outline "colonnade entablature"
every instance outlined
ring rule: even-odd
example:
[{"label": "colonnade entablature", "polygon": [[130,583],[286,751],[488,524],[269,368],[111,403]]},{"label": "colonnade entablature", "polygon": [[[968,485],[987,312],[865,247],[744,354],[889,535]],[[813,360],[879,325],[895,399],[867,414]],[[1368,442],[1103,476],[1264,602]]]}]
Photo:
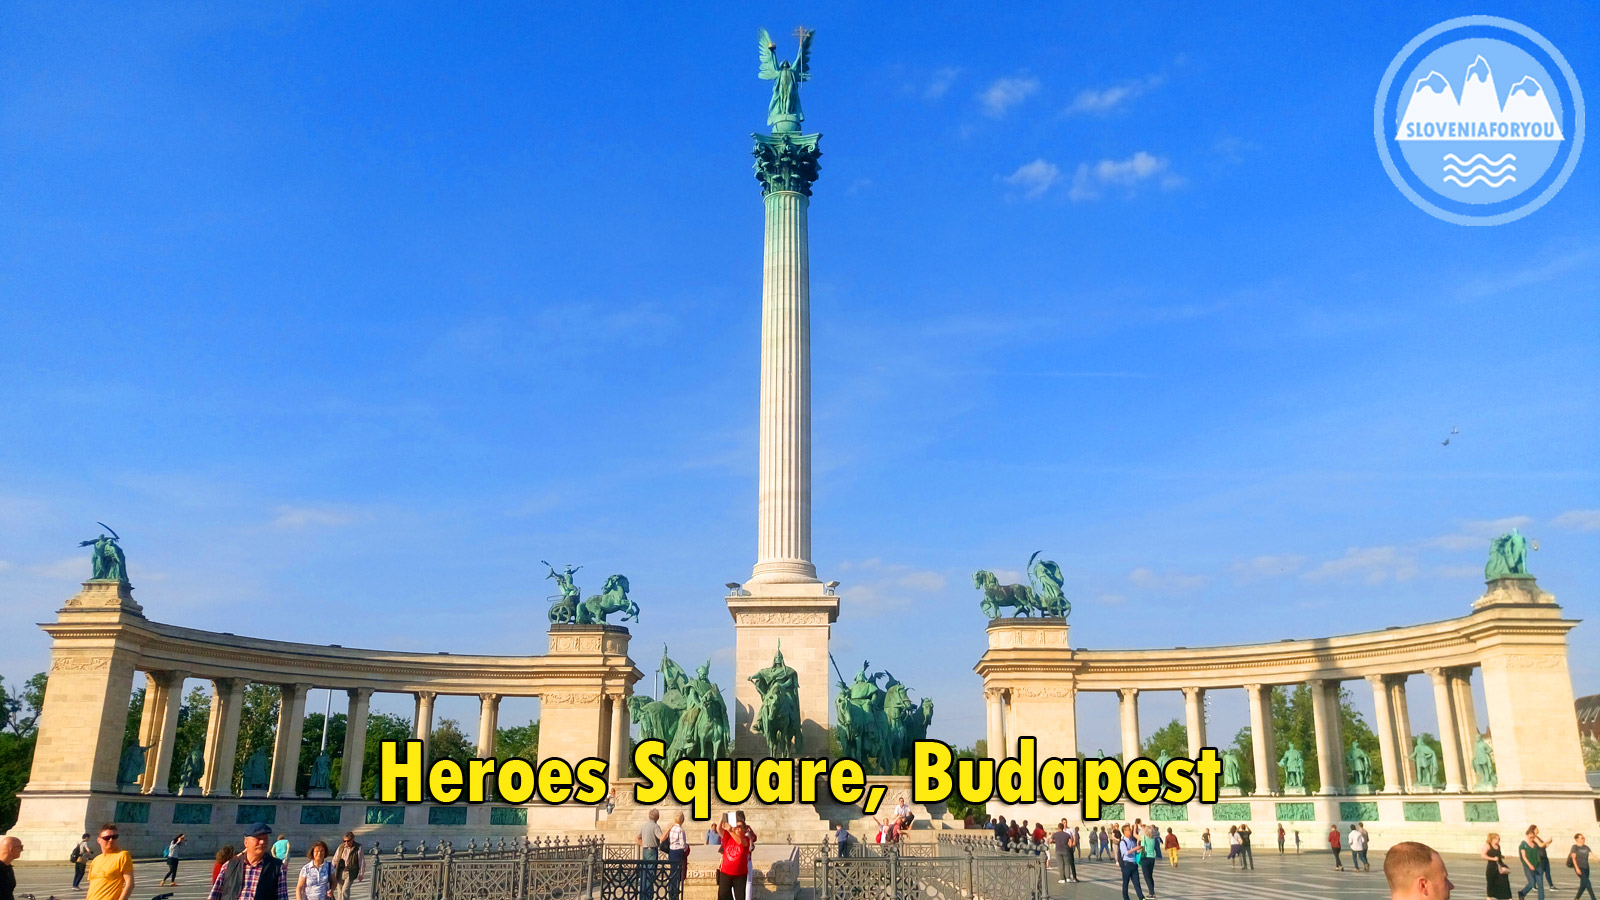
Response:
[{"label": "colonnade entablature", "polygon": [[[197,797],[231,797],[244,690],[249,683],[278,686],[281,696],[268,784],[243,795],[288,799],[296,797],[306,699],[312,689],[347,692],[345,744],[339,782],[321,789],[320,796],[359,797],[370,702],[374,693],[401,693],[413,697],[415,737],[426,744],[433,729],[433,709],[438,696],[477,696],[480,710],[478,756],[494,756],[499,703],[508,696],[540,699],[540,756],[574,760],[595,757],[620,765],[629,743],[628,697],[642,675],[628,655],[629,631],[609,625],[551,625],[547,655],[507,656],[388,651],[279,641],[168,625],[147,619],[125,583],[91,581],[59,611],[56,621],[39,626],[52,637],[50,680],[39,722],[38,752],[22,808],[73,805],[96,794],[167,794],[184,682],[188,679],[210,680],[213,692]],[[137,743],[143,750],[143,767],[134,781],[123,777],[122,750],[130,695],[139,671],[149,678]]]},{"label": "colonnade entablature", "polygon": [[[1347,771],[1346,743],[1339,709],[1341,684],[1362,681],[1372,692],[1384,793],[1547,792],[1589,797],[1576,729],[1565,635],[1576,625],[1530,577],[1492,580],[1469,616],[1363,633],[1245,645],[1147,650],[1091,650],[1071,647],[1065,619],[1001,617],[988,627],[989,648],[975,668],[984,681],[989,755],[997,759],[1015,753],[1019,736],[1035,737],[1040,755],[1077,757],[1076,695],[1086,691],[1117,692],[1123,759],[1140,757],[1139,696],[1154,691],[1183,692],[1189,755],[1208,745],[1204,704],[1206,691],[1242,689],[1249,700],[1253,758],[1256,795],[1305,792],[1280,785],[1278,752],[1271,727],[1271,690],[1310,686],[1321,795],[1365,794],[1369,789]],[[1439,769],[1436,778],[1417,771],[1405,684],[1411,675],[1429,676],[1438,719]],[[1479,731],[1472,683],[1480,678],[1489,720],[1488,734]]]}]

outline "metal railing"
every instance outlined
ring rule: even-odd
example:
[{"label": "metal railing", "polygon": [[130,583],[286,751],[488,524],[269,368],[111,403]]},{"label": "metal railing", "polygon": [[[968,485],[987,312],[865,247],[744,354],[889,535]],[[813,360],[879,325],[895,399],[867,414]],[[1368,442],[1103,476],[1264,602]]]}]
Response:
[{"label": "metal railing", "polygon": [[592,900],[603,867],[604,841],[596,837],[553,837],[494,842],[486,839],[480,850],[474,838],[464,849],[456,850],[450,841],[439,841],[431,851],[425,839],[409,850],[401,840],[392,854],[386,856],[376,841],[370,853],[374,900],[450,900],[457,897],[478,900]]},{"label": "metal railing", "polygon": [[818,859],[815,887],[820,900],[903,900],[915,897],[979,900],[1047,900],[1047,872],[1044,856],[1033,854],[982,854],[968,850],[956,855],[926,857],[906,856],[893,852],[878,856],[823,857]]}]

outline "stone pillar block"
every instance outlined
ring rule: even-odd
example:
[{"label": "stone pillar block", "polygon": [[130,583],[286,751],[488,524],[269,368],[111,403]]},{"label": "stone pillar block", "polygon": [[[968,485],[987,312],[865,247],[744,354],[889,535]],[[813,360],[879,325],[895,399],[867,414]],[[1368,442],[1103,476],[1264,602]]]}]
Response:
[{"label": "stone pillar block", "polygon": [[[766,743],[752,729],[760,703],[760,697],[749,677],[770,664],[781,643],[785,663],[797,671],[802,729],[800,755],[808,757],[825,757],[828,751],[828,730],[831,719],[830,685],[833,680],[828,650],[832,623],[838,619],[839,601],[820,584],[758,584],[751,581],[741,593],[728,595],[725,600],[735,624],[735,672],[732,696],[734,751],[735,757],[758,759],[767,756]],[[854,668],[849,661],[843,667]]]},{"label": "stone pillar block", "polygon": [[293,799],[297,797],[297,781],[305,715],[305,707],[308,693],[312,686],[308,684],[286,684],[281,686],[281,701],[274,748],[273,764],[268,793],[272,798]]}]

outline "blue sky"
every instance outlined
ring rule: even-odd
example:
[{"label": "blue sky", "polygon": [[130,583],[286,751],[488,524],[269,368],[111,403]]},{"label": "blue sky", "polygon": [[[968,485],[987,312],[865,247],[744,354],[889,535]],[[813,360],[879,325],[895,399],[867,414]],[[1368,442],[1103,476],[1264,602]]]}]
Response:
[{"label": "blue sky", "polygon": [[[1600,25],[1581,3],[1253,8],[1164,4],[1108,6],[759,4],[688,16],[665,7],[174,4],[142,9],[13,5],[0,38],[0,607],[0,674],[13,681],[46,667],[48,642],[36,629],[88,573],[77,543],[108,521],[122,533],[138,597],[154,620],[310,642],[458,652],[543,653],[544,559],[584,564],[584,591],[623,571],[644,609],[633,656],[647,669],[665,641],[683,663],[708,658],[729,688],[732,634],[721,585],[747,576],[754,552],[761,213],[747,136],[763,126],[768,86],[756,79],[755,28],[818,30],[804,107],[825,151],[812,209],[816,564],[844,584],[835,655],[887,669],[938,704],[934,734],[964,744],[984,732],[976,661],[984,646],[973,569],[1017,570],[1039,549],[1067,571],[1074,645],[1098,648],[1271,641],[1462,616],[1478,594],[1488,538],[1513,523],[1541,542],[1531,567],[1574,619],[1600,615],[1600,424],[1596,414],[1600,180],[1590,154],[1548,206],[1509,226],[1467,229],[1429,218],[1389,183],[1372,142],[1372,99],[1388,61],[1413,35],[1450,16],[1488,12],[1522,21],[1556,43],[1592,93],[1600,83]],[[1084,747],[1116,747],[1114,702],[1095,696],[1079,704]],[[1575,688],[1600,692],[1594,623],[1571,632]],[[1246,719],[1242,691],[1217,697],[1212,728],[1230,734]],[[1182,712],[1177,694],[1146,698],[1145,732]],[[475,725],[475,699],[447,698],[439,711]],[[1433,731],[1429,690],[1413,691],[1413,722]]]}]

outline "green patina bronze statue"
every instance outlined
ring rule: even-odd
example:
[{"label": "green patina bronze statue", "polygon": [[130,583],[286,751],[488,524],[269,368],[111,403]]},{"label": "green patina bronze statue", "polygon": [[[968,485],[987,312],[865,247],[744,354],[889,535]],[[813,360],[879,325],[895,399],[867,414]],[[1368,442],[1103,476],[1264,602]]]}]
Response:
[{"label": "green patina bronze statue", "polygon": [[1012,584],[1003,586],[995,574],[987,570],[979,570],[973,574],[973,585],[984,593],[979,606],[990,619],[1000,618],[1002,608],[1015,609],[1014,615],[1031,616],[1036,612],[1041,616],[1064,618],[1070,614],[1071,607],[1064,594],[1064,578],[1060,568],[1054,561],[1039,558],[1042,551],[1036,551],[1029,559],[1027,569],[1031,585]]},{"label": "green patina bronze statue", "polygon": [[242,789],[247,790],[266,790],[269,786],[268,756],[265,748],[257,748],[247,760],[242,776]]},{"label": "green patina bronze statue", "polygon": [[1492,580],[1509,577],[1521,577],[1529,575],[1527,567],[1527,541],[1515,528],[1508,533],[1492,540],[1489,557],[1485,567],[1485,580]]},{"label": "green patina bronze statue", "polygon": [[776,46],[766,29],[760,29],[758,38],[760,65],[757,76],[774,82],[767,120],[774,133],[799,133],[804,116],[801,107],[798,84],[809,79],[809,54],[814,31],[802,28],[795,32],[800,41],[798,55],[793,63],[776,59]]},{"label": "green patina bronze statue", "polygon": [[1472,753],[1472,765],[1478,779],[1479,786],[1492,788],[1497,786],[1497,773],[1493,749],[1485,736],[1480,734],[1475,741]]},{"label": "green patina bronze statue", "polygon": [[110,537],[103,533],[94,539],[79,542],[79,547],[92,546],[92,581],[111,581],[124,583],[128,581],[125,556],[118,543],[120,536],[112,529],[103,523],[96,522],[111,532]]},{"label": "green patina bronze statue", "polygon": [[137,782],[144,771],[145,765],[146,748],[142,747],[135,743],[128,746],[123,753],[120,762],[117,781],[118,785],[131,785]]},{"label": "green patina bronze statue", "polygon": [[308,790],[330,790],[331,758],[324,750],[315,758],[312,768],[308,785]]},{"label": "green patina bronze statue", "polygon": [[836,702],[836,709],[842,754],[862,762],[873,774],[881,774],[871,761],[888,759],[888,724],[884,709],[885,692],[876,682],[886,674],[881,672],[868,674],[868,663],[863,661],[862,668],[850,684],[845,682],[835,662],[834,667],[840,690]]},{"label": "green patina bronze statue", "polygon": [[1415,739],[1412,755],[1416,768],[1418,786],[1437,787],[1439,783],[1438,776],[1438,755],[1424,740],[1419,734]]},{"label": "green patina bronze statue", "polygon": [[204,773],[205,769],[203,746],[196,746],[186,759],[181,774],[181,787],[198,789],[200,785],[200,780]]},{"label": "green patina bronze statue", "polygon": [[1224,752],[1223,759],[1223,774],[1222,787],[1239,789],[1241,776],[1239,759],[1231,749]]},{"label": "green patina bronze statue", "polygon": [[1371,784],[1371,762],[1370,757],[1357,743],[1352,742],[1346,756],[1347,770],[1352,786],[1362,786]]},{"label": "green patina bronze statue", "polygon": [[578,606],[576,620],[578,624],[605,624],[606,616],[614,612],[623,612],[622,621],[639,621],[640,613],[637,603],[628,597],[629,585],[628,579],[620,574],[614,574],[605,580],[603,593],[591,597]]},{"label": "green patina bronze statue", "polygon": [[1291,742],[1279,762],[1280,766],[1284,769],[1285,777],[1284,781],[1285,787],[1296,788],[1305,788],[1304,779],[1305,774],[1304,755]]},{"label": "green patina bronze statue", "polygon": [[558,573],[551,564],[546,561],[540,560],[550,570],[546,580],[552,579],[557,582],[559,593],[548,598],[552,604],[546,616],[552,624],[571,624],[577,621],[581,591],[575,584],[574,575],[582,566],[575,567],[569,564],[564,567],[564,571]]},{"label": "green patina bronze statue", "polygon": [[1036,551],[1029,559],[1029,577],[1034,590],[1036,601],[1044,615],[1064,617],[1070,615],[1071,605],[1064,595],[1064,577],[1059,566],[1052,560],[1038,559],[1043,551]]},{"label": "green patina bronze statue", "polygon": [[794,756],[801,737],[798,672],[784,663],[780,642],[771,665],[748,678],[755,686],[762,699],[755,723],[755,729],[766,741],[769,755],[773,758],[790,758]]},{"label": "green patina bronze statue", "polygon": [[720,688],[709,679],[709,660],[697,669],[696,677],[680,689],[687,706],[678,721],[673,740],[667,749],[666,760],[669,767],[682,759],[701,759],[710,760],[728,758],[731,748],[731,734],[728,722],[727,709]]}]

